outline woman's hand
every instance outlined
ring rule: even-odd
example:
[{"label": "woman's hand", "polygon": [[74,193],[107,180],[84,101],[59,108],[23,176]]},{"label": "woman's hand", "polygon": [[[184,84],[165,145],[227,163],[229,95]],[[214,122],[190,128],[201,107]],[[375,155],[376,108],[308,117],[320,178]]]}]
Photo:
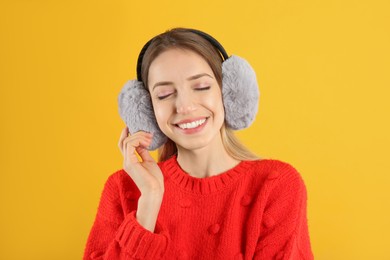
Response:
[{"label": "woman's hand", "polygon": [[[164,180],[162,172],[155,161],[146,149],[151,144],[152,138],[152,134],[144,132],[138,132],[128,137],[128,129],[127,127],[122,130],[118,145],[124,158],[123,167],[135,183],[140,191],[141,192],[141,196],[138,201],[136,217],[139,223],[146,229],[154,233],[154,231],[164,192]],[[140,159],[136,156],[139,155]]]},{"label": "woman's hand", "polygon": [[[164,192],[164,184],[163,175],[155,160],[151,156],[146,148],[151,144],[152,138],[152,134],[144,132],[138,132],[129,136],[128,128],[126,126],[122,131],[118,145],[124,158],[123,166],[124,170],[128,173],[135,183],[143,196],[149,193],[153,193]],[[140,159],[136,156],[139,155]]]}]

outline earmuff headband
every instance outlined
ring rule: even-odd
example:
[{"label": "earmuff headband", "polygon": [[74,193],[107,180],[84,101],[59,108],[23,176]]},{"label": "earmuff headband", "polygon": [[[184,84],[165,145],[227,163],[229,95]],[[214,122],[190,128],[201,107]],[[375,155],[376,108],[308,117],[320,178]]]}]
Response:
[{"label": "earmuff headband", "polygon": [[[220,54],[223,59],[223,61],[227,60],[229,57],[227,53],[223,47],[215,38],[208,34],[199,30],[191,29],[187,30],[202,37],[208,41],[215,47],[217,48]],[[141,50],[137,61],[137,80],[143,82],[141,72],[142,65],[143,59],[144,56],[146,51],[152,42],[155,38],[156,37],[154,37],[145,44]]]}]

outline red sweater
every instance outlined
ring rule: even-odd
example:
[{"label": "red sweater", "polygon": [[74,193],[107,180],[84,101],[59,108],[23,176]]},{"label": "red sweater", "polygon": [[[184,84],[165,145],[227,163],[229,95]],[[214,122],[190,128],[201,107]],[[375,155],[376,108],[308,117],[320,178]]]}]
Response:
[{"label": "red sweater", "polygon": [[159,164],[165,179],[165,191],[154,234],[145,229],[136,221],[135,214],[140,192],[125,170],[119,170],[108,178],[103,191],[95,221],[89,236],[84,254],[84,259],[255,259],[275,259],[306,260],[313,259],[309,238],[306,214],[306,191],[304,183],[298,172],[289,164],[275,160],[243,161],[232,169],[219,175],[205,178],[195,178],[182,171],[175,156]]}]

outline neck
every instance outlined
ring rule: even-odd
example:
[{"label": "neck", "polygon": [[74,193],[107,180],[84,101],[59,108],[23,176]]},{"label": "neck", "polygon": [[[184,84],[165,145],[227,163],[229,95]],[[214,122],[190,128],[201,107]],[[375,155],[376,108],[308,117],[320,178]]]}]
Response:
[{"label": "neck", "polygon": [[217,175],[226,171],[236,166],[239,162],[239,161],[231,157],[226,151],[221,141],[220,145],[211,145],[194,150],[187,150],[181,147],[178,147],[178,153],[177,160],[181,168],[191,176],[199,178],[209,177]]}]

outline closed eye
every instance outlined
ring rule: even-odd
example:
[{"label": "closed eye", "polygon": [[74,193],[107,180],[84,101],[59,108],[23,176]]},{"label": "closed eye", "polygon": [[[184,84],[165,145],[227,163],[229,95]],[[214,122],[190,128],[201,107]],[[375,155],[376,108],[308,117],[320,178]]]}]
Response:
[{"label": "closed eye", "polygon": [[164,95],[160,96],[157,96],[157,97],[159,100],[163,100],[167,98],[173,94],[171,93],[169,94]]},{"label": "closed eye", "polygon": [[175,93],[176,91],[172,89],[164,89],[164,88],[157,91],[156,95],[157,99],[162,100],[166,99]]},{"label": "closed eye", "polygon": [[210,86],[205,86],[207,87],[195,88],[195,90],[199,91],[203,91],[208,90],[212,87]]}]

